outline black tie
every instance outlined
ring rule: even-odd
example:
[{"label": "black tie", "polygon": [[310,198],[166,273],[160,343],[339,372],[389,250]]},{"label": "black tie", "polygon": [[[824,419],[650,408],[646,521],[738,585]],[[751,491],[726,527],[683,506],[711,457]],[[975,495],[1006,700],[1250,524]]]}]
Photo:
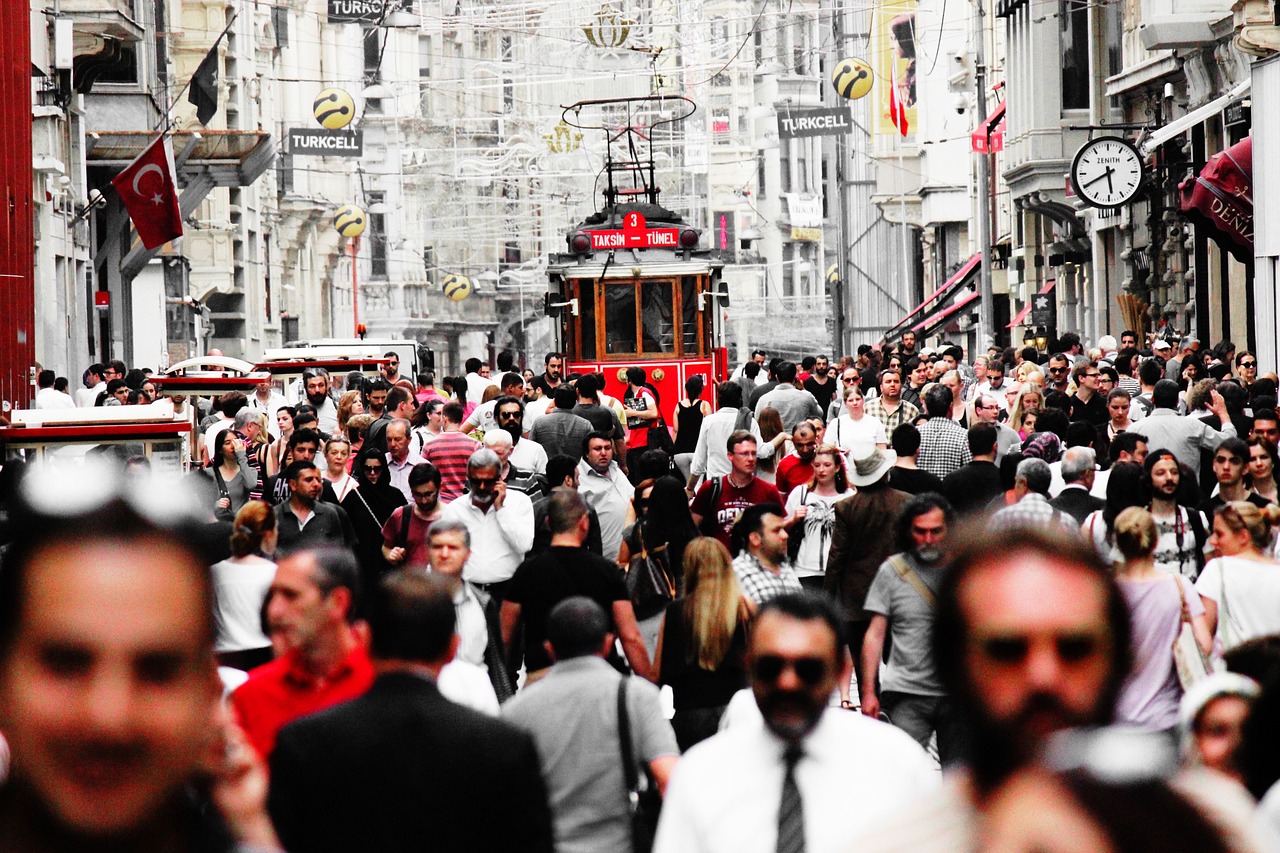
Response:
[{"label": "black tie", "polygon": [[802,748],[793,744],[784,751],[785,772],[778,816],[778,835],[776,849],[777,853],[805,853],[804,818],[803,804],[795,776],[795,768],[802,755]]}]

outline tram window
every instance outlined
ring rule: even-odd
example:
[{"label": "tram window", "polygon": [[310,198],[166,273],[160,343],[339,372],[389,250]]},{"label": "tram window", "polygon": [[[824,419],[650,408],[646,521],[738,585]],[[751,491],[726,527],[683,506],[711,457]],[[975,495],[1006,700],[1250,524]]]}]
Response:
[{"label": "tram window", "polygon": [[681,281],[682,346],[682,355],[688,356],[695,355],[704,355],[698,349],[698,326],[699,320],[697,308],[697,276],[684,276]]},{"label": "tram window", "polygon": [[605,317],[606,351],[611,354],[637,352],[636,293],[635,285],[631,282],[611,284],[605,287]]},{"label": "tram window", "polygon": [[672,283],[668,280],[645,282],[642,286],[642,302],[641,325],[643,352],[650,353],[675,353],[675,338]]},{"label": "tram window", "polygon": [[573,320],[581,331],[581,340],[580,357],[588,360],[596,358],[596,317],[595,284],[589,281],[579,281],[578,286],[579,310],[579,316]]}]

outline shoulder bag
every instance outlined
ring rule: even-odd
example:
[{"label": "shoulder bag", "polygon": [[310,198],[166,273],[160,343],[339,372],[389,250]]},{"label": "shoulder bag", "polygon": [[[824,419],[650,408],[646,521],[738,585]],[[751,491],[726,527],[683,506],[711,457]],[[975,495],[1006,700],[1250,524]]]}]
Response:
[{"label": "shoulder bag", "polygon": [[652,550],[646,547],[644,540],[644,521],[636,523],[635,530],[641,550],[630,559],[627,570],[626,585],[637,619],[642,620],[660,613],[675,597],[676,588],[671,574],[670,559],[666,543]]},{"label": "shoulder bag", "polygon": [[[218,490],[218,502],[224,498],[230,499],[229,488],[221,474],[219,467],[215,465],[211,469],[216,486]],[[235,512],[229,504],[227,508],[215,508],[215,516],[220,520],[234,520],[235,516]]]},{"label": "shoulder bag", "polygon": [[[799,521],[788,534],[788,559],[794,563],[799,554],[801,544],[806,533],[807,518]],[[807,485],[797,487],[802,490],[799,499],[799,506],[804,506],[809,493]]]},{"label": "shoulder bag", "polygon": [[1180,601],[1180,626],[1172,647],[1173,659],[1180,684],[1185,691],[1202,678],[1214,671],[1211,661],[1202,651],[1195,636],[1183,586],[1176,576],[1172,578],[1178,590]]},{"label": "shoulder bag", "polygon": [[889,558],[890,564],[901,579],[911,585],[931,609],[936,609],[936,597],[901,554],[895,554]]},{"label": "shoulder bag", "polygon": [[653,420],[647,431],[647,445],[650,450],[661,450],[669,455],[673,454],[674,446],[670,432],[663,416],[659,410],[658,417]]},{"label": "shoulder bag", "polygon": [[716,537],[718,529],[716,506],[720,498],[723,486],[721,477],[717,477],[710,480],[706,510],[698,531],[705,536]]},{"label": "shoulder bag", "polygon": [[628,677],[624,675],[620,680],[617,696],[618,726],[625,784],[629,805],[633,853],[648,853],[652,850],[662,803],[661,795],[647,768],[643,776],[639,773],[633,752],[630,723],[626,700]]}]

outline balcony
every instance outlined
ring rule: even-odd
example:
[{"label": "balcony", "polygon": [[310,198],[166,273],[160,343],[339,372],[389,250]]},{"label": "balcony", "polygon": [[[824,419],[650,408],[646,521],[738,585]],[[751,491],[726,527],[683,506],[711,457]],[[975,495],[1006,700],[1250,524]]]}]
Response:
[{"label": "balcony", "polygon": [[90,41],[97,42],[108,39],[130,43],[142,41],[145,29],[139,24],[134,0],[62,0],[60,7],[61,15],[73,21],[76,38],[76,54],[98,52],[95,48],[89,46]]}]

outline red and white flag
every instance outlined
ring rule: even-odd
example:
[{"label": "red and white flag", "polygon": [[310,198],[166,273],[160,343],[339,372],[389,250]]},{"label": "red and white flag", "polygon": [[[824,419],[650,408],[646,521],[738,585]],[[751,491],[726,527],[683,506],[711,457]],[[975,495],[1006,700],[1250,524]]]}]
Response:
[{"label": "red and white flag", "polygon": [[111,181],[122,201],[144,247],[150,251],[183,235],[182,219],[179,207],[175,176],[176,171],[170,138],[162,135]]},{"label": "red and white flag", "polygon": [[889,89],[889,116],[891,123],[895,125],[902,137],[906,137],[908,133],[908,121],[906,113],[906,107],[898,100],[898,82],[891,75],[888,81]]}]

